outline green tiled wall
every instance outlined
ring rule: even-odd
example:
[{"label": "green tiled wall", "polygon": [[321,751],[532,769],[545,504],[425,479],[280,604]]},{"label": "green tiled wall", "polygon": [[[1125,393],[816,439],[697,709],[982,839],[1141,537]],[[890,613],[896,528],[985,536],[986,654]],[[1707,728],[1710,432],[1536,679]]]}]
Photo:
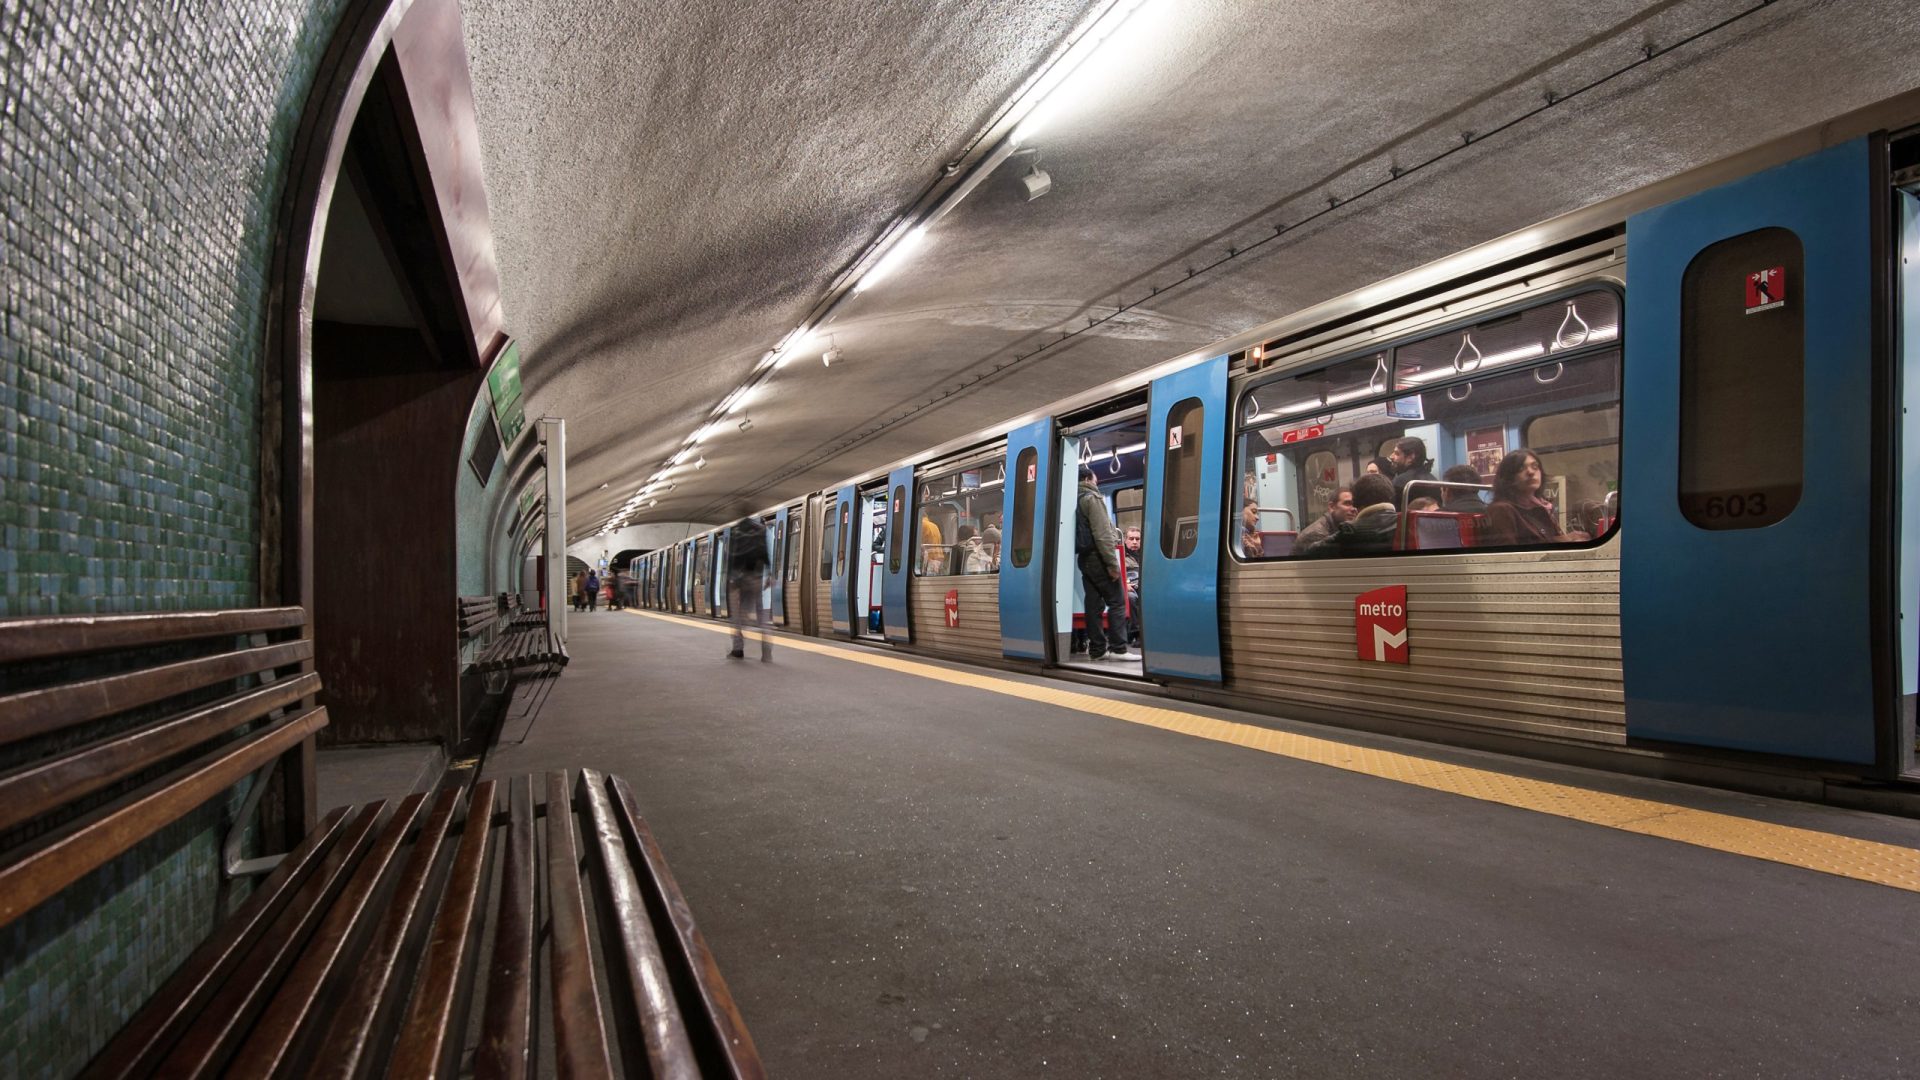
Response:
[{"label": "green tiled wall", "polygon": [[[0,0],[0,616],[240,606],[256,602],[258,399],[268,261],[292,139],[321,55],[346,0],[248,0],[160,4],[135,0]],[[238,794],[207,807],[0,931],[0,1077],[65,1076],[77,1071],[205,934],[218,915],[218,843]]]}]

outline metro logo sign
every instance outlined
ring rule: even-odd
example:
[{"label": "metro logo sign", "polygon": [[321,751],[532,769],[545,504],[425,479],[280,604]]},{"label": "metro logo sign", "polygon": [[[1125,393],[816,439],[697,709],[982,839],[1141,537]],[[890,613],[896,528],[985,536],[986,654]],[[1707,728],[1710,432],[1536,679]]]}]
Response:
[{"label": "metro logo sign", "polygon": [[1373,590],[1359,595],[1355,601],[1356,642],[1359,660],[1404,664],[1410,663],[1406,613],[1407,591],[1403,584]]}]

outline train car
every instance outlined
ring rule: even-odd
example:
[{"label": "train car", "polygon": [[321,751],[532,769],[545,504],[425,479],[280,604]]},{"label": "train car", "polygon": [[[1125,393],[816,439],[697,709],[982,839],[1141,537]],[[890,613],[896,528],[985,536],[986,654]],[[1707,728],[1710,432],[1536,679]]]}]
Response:
[{"label": "train car", "polygon": [[[1804,792],[1830,779],[1893,778],[1914,772],[1914,699],[1920,675],[1920,469],[1902,449],[1920,442],[1920,142],[1912,102],[1901,100],[1423,267],[772,510],[793,524],[774,535],[780,619],[797,632],[1084,678],[1126,678],[1179,696],[1478,745],[1553,747],[1563,756]],[[1126,659],[1096,661],[1080,650],[1085,593],[1075,556],[1074,494],[1084,476],[1119,529],[1129,588],[1118,639],[1139,641]]]}]

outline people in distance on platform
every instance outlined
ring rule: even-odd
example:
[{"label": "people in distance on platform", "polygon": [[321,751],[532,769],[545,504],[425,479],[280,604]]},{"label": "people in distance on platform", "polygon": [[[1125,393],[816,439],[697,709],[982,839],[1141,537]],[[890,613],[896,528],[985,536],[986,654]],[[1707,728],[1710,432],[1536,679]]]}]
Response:
[{"label": "people in distance on platform", "polygon": [[1392,482],[1383,475],[1365,474],[1354,481],[1352,492],[1353,502],[1358,509],[1352,519],[1340,525],[1331,540],[1315,549],[1311,554],[1321,557],[1355,555],[1391,551],[1398,519]]},{"label": "people in distance on platform", "polygon": [[1141,530],[1136,526],[1128,526],[1123,535],[1124,572],[1130,627],[1130,644],[1138,646],[1142,639],[1141,590]]},{"label": "people in distance on platform", "polygon": [[1076,508],[1075,545],[1076,561],[1081,572],[1085,591],[1085,629],[1090,660],[1128,657],[1124,624],[1124,577],[1117,551],[1119,540],[1092,469],[1083,466],[1080,472]]},{"label": "people in distance on platform", "polygon": [[1348,485],[1337,489],[1326,513],[1311,523],[1296,536],[1293,551],[1294,556],[1308,556],[1334,539],[1341,525],[1353,520],[1359,509],[1355,503],[1352,486]]},{"label": "people in distance on platform", "polygon": [[601,584],[597,571],[588,569],[585,579],[585,586],[587,610],[591,612],[597,611],[597,605]]},{"label": "people in distance on platform", "polygon": [[1484,543],[1491,545],[1530,545],[1586,541],[1589,537],[1585,532],[1561,529],[1553,504],[1539,496],[1545,481],[1544,470],[1537,455],[1523,447],[1508,454],[1497,468],[1492,486],[1494,498],[1488,509]]},{"label": "people in distance on platform", "polygon": [[615,566],[610,572],[608,586],[608,611],[619,611],[623,605],[623,590],[625,586],[624,575],[619,567]]},{"label": "people in distance on platform", "polygon": [[749,516],[733,527],[731,541],[727,554],[727,582],[729,611],[732,630],[731,649],[727,658],[744,658],[744,626],[749,610],[753,612],[761,643],[760,659],[765,662],[771,661],[771,640],[768,609],[765,605],[765,576],[769,563],[767,537],[764,526],[758,518]]},{"label": "people in distance on platform", "polygon": [[1437,478],[1431,470],[1432,461],[1426,457],[1426,449],[1423,439],[1410,436],[1397,440],[1389,454],[1395,505],[1405,506],[1407,485],[1417,480],[1433,481]]},{"label": "people in distance on platform", "polygon": [[1366,463],[1362,473],[1392,477],[1392,464],[1387,458],[1376,456]]},{"label": "people in distance on platform", "polygon": [[[1465,487],[1449,487],[1444,489],[1444,497],[1440,509],[1451,513],[1484,514],[1488,506],[1481,500],[1479,490]],[[1442,475],[1442,480],[1448,484],[1479,485],[1482,481],[1479,473],[1470,465],[1460,464],[1448,468]]]},{"label": "people in distance on platform", "polygon": [[1408,512],[1437,510],[1441,504],[1434,497],[1420,496],[1409,501],[1407,508]]}]

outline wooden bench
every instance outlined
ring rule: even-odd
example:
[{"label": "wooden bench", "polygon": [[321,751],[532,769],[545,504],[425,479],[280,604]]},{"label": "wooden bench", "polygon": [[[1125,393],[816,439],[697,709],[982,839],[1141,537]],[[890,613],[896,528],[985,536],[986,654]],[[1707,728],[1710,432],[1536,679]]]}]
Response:
[{"label": "wooden bench", "polygon": [[496,623],[500,630],[492,643],[476,657],[475,666],[482,671],[509,671],[523,667],[541,665],[552,667],[566,665],[570,659],[563,642],[551,632],[545,612],[521,612]]},{"label": "wooden bench", "polygon": [[[330,811],[283,857],[227,862],[228,875],[271,871],[91,1062],[84,1076],[419,1075],[757,1077],[765,1074],[737,1010],[626,782],[594,773],[550,772],[541,787],[528,775]],[[300,608],[179,615],[0,620],[0,745],[17,752],[47,740],[47,753],[0,775],[0,837],[27,836],[0,855],[0,927],[255,772],[237,836],[275,759],[295,752],[311,764],[309,736],[327,723]]]}]

